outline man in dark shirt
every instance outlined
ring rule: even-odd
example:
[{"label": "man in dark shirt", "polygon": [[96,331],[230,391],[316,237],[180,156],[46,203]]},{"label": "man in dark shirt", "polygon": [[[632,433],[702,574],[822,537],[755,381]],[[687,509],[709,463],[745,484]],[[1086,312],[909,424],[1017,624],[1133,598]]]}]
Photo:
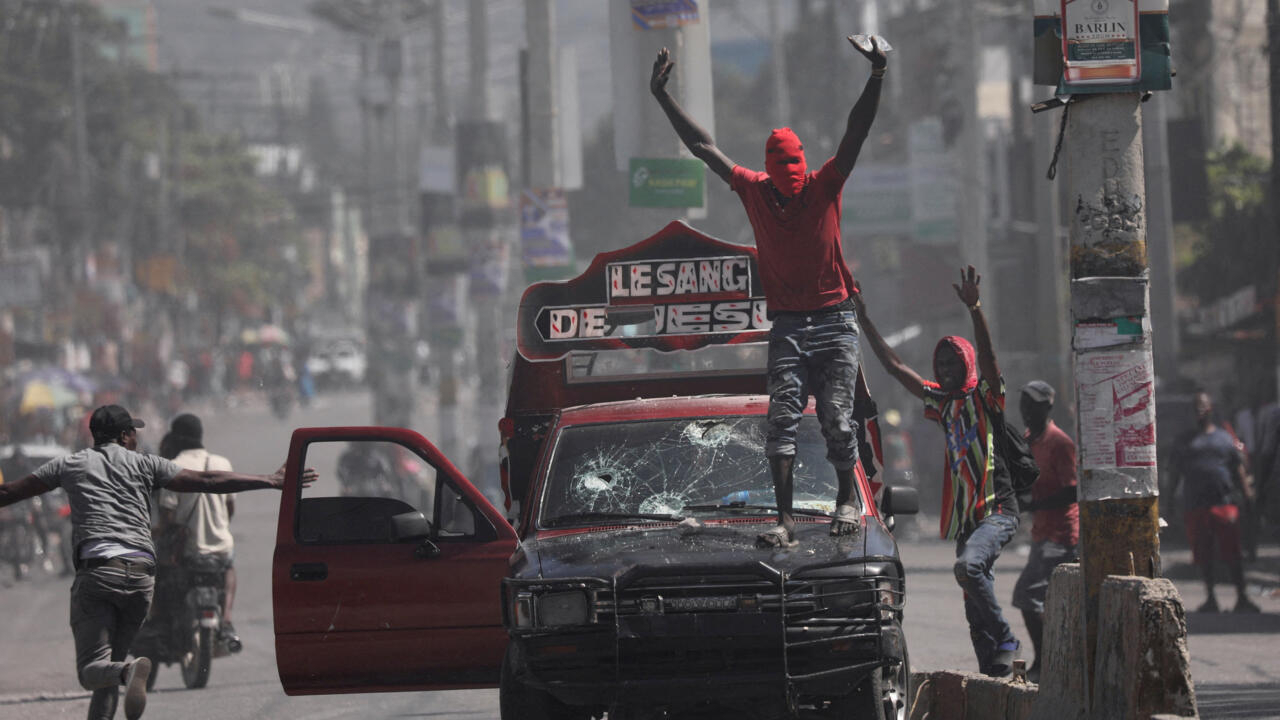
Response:
[{"label": "man in dark shirt", "polygon": [[1216,568],[1215,555],[1228,566],[1231,578],[1237,589],[1236,613],[1257,613],[1261,609],[1247,597],[1240,541],[1239,509],[1235,499],[1237,489],[1241,498],[1252,498],[1252,491],[1243,474],[1243,458],[1234,438],[1215,423],[1212,400],[1206,391],[1195,393],[1193,404],[1198,428],[1179,439],[1174,455],[1173,472],[1174,489],[1182,482],[1186,530],[1194,561],[1201,569],[1206,588],[1207,599],[1197,612],[1219,612],[1214,589]]},{"label": "man in dark shirt", "polygon": [[[106,405],[94,410],[89,423],[95,446],[51,461],[18,481],[0,485],[0,508],[63,487],[70,503],[76,576],[71,590],[70,615],[75,644],[78,679],[84,688],[93,691],[88,713],[90,720],[113,718],[121,685],[126,686],[125,713],[127,720],[140,718],[146,706],[146,682],[152,665],[147,657],[128,661],[130,646],[148,612],[154,591],[155,549],[151,534],[151,492],[159,487],[180,492],[230,493],[258,489],[281,489],[284,479],[284,467],[269,476],[209,470],[189,471],[162,457],[137,453],[137,429],[146,425],[118,405]],[[314,481],[314,471],[304,473],[304,485]]]},{"label": "man in dark shirt", "polygon": [[1022,511],[1033,512],[1032,543],[1030,556],[1014,588],[1012,605],[1021,610],[1035,653],[1034,661],[1027,673],[1032,682],[1039,682],[1043,628],[1044,603],[1050,578],[1055,567],[1066,562],[1076,562],[1079,531],[1077,492],[1077,460],[1075,443],[1049,417],[1056,396],[1053,387],[1041,380],[1034,380],[1023,386],[1019,406],[1032,452],[1041,474],[1032,488],[1030,500],[1020,506]]},{"label": "man in dark shirt", "polygon": [[666,47],[657,54],[651,78],[651,90],[685,146],[738,194],[754,231],[762,281],[771,320],[768,367],[769,411],[765,453],[769,460],[779,514],[778,525],[758,537],[757,544],[763,547],[794,547],[793,476],[797,428],[810,394],[814,396],[818,416],[827,445],[827,457],[836,471],[838,486],[831,535],[853,533],[863,512],[853,491],[858,452],[854,400],[857,371],[857,325],[849,298],[855,291],[851,274],[843,258],[840,230],[841,193],[875,117],[887,62],[884,45],[874,35],[865,45],[852,35],[847,40],[872,63],[871,75],[850,114],[837,153],[816,172],[808,172],[802,144],[791,128],[775,129],[766,142],[765,173],[749,170],[731,161],[669,94],[666,85],[674,64]]},{"label": "man in dark shirt", "polygon": [[925,417],[938,422],[946,436],[943,500],[940,516],[941,537],[956,540],[955,578],[964,592],[964,603],[972,641],[981,672],[995,677],[1008,675],[1019,646],[995,596],[993,566],[1004,546],[1011,540],[1019,524],[1017,501],[1008,471],[994,450],[995,414],[1004,414],[1004,386],[981,305],[976,270],[969,266],[954,289],[969,311],[977,344],[976,359],[973,345],[959,336],[946,336],[936,345],[933,364],[937,382],[927,381],[898,357],[867,316],[862,294],[853,295],[858,318],[870,346],[888,373],[912,394],[923,400]]}]

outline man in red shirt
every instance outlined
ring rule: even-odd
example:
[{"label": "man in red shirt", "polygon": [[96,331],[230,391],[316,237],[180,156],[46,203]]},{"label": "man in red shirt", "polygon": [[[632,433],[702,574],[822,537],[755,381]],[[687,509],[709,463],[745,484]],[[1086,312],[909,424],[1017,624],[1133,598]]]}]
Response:
[{"label": "man in red shirt", "polygon": [[674,64],[666,47],[657,54],[651,78],[651,90],[685,146],[738,194],[754,231],[762,281],[771,321],[768,368],[769,407],[766,455],[769,460],[779,514],[778,525],[758,537],[760,547],[794,547],[793,474],[797,428],[810,394],[814,395],[818,416],[838,482],[832,535],[853,533],[862,513],[853,492],[854,471],[858,458],[854,405],[858,328],[850,298],[856,291],[850,271],[844,262],[840,231],[841,195],[876,113],[887,62],[883,40],[849,36],[850,43],[872,63],[871,75],[850,114],[837,152],[816,172],[808,172],[802,144],[791,128],[774,129],[765,146],[765,172],[751,171],[731,161],[665,89]]},{"label": "man in red shirt", "polygon": [[1054,568],[1061,563],[1078,561],[1079,526],[1077,496],[1076,451],[1074,443],[1049,417],[1055,397],[1055,390],[1045,381],[1033,380],[1022,388],[1019,406],[1033,455],[1041,473],[1032,489],[1030,501],[1021,503],[1023,511],[1034,511],[1031,554],[1015,586],[1012,604],[1021,610],[1036,655],[1027,676],[1034,682],[1038,682],[1041,663],[1044,605],[1048,584]]}]

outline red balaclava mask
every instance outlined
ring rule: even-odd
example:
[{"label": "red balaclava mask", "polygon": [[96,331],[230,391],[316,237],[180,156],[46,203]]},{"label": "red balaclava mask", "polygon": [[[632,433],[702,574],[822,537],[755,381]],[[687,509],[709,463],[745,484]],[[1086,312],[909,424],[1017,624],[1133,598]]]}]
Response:
[{"label": "red balaclava mask", "polygon": [[960,395],[970,393],[978,385],[978,378],[975,349],[969,341],[962,337],[952,335],[941,338],[935,348],[933,362],[935,378],[938,378],[938,358],[943,347],[949,346],[962,361],[965,369],[965,377],[961,388],[947,389],[954,395]]},{"label": "red balaclava mask", "polygon": [[803,188],[807,171],[802,142],[790,128],[779,128],[773,130],[767,141],[765,163],[767,174],[775,186],[786,197],[796,196]]}]

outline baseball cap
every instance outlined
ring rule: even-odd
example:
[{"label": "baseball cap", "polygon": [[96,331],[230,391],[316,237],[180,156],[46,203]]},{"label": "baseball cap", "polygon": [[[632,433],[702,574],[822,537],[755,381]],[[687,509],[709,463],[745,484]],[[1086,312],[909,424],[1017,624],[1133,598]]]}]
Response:
[{"label": "baseball cap", "polygon": [[133,418],[125,408],[115,404],[97,407],[92,414],[89,423],[90,432],[95,438],[111,436],[129,429],[145,427],[145,423],[139,419]]},{"label": "baseball cap", "polygon": [[1048,383],[1042,380],[1033,380],[1023,386],[1022,391],[1036,401],[1053,403],[1055,396],[1055,391]]}]

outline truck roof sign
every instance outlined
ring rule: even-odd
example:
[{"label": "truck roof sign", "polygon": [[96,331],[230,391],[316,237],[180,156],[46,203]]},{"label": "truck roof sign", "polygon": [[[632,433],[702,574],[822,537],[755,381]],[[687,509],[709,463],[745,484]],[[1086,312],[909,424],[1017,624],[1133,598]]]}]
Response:
[{"label": "truck roof sign", "polygon": [[764,341],[770,325],[756,263],[756,248],[723,242],[700,232],[681,221],[674,221],[652,236],[629,247],[598,255],[580,276],[566,281],[531,284],[521,299],[516,326],[519,353],[528,360],[556,360],[576,351],[651,348],[664,351],[689,350],[717,344],[733,344]]}]

